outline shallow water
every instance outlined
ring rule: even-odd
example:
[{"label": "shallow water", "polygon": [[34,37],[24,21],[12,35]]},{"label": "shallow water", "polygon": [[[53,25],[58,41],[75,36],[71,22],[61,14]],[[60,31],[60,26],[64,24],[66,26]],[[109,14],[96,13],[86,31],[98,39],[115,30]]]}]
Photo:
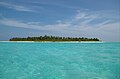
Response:
[{"label": "shallow water", "polygon": [[38,42],[34,43],[31,42],[27,43],[5,42],[0,42],[0,79],[120,79],[120,43],[36,43]]}]

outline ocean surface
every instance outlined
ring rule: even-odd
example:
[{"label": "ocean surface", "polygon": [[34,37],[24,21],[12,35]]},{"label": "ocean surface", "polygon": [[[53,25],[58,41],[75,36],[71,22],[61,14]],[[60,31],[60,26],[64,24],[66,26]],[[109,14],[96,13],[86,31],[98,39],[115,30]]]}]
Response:
[{"label": "ocean surface", "polygon": [[27,42],[0,42],[0,79],[120,79],[120,43],[74,43],[53,43]]}]

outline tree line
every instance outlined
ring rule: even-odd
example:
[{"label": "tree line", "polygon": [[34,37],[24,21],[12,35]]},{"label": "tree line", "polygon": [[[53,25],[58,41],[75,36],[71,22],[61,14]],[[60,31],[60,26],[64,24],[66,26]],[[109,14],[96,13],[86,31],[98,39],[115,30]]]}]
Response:
[{"label": "tree line", "polygon": [[10,41],[101,41],[97,38],[91,38],[77,37],[63,37],[55,36],[51,36],[43,35],[45,36],[34,37],[20,38],[19,37],[11,38]]}]

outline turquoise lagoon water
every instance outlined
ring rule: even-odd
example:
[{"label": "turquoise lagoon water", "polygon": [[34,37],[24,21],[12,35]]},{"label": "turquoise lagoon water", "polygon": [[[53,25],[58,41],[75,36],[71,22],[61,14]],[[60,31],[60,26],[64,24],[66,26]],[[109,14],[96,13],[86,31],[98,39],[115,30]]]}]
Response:
[{"label": "turquoise lagoon water", "polygon": [[120,79],[120,43],[36,43],[38,42],[34,43],[31,42],[27,43],[5,42],[0,42],[0,79]]}]

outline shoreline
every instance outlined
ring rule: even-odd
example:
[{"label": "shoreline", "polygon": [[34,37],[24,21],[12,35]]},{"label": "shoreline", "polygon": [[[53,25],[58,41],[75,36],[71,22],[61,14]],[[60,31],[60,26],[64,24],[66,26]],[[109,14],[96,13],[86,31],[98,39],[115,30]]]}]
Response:
[{"label": "shoreline", "polygon": [[103,41],[0,41],[1,42],[11,42],[24,43],[103,43]]}]

